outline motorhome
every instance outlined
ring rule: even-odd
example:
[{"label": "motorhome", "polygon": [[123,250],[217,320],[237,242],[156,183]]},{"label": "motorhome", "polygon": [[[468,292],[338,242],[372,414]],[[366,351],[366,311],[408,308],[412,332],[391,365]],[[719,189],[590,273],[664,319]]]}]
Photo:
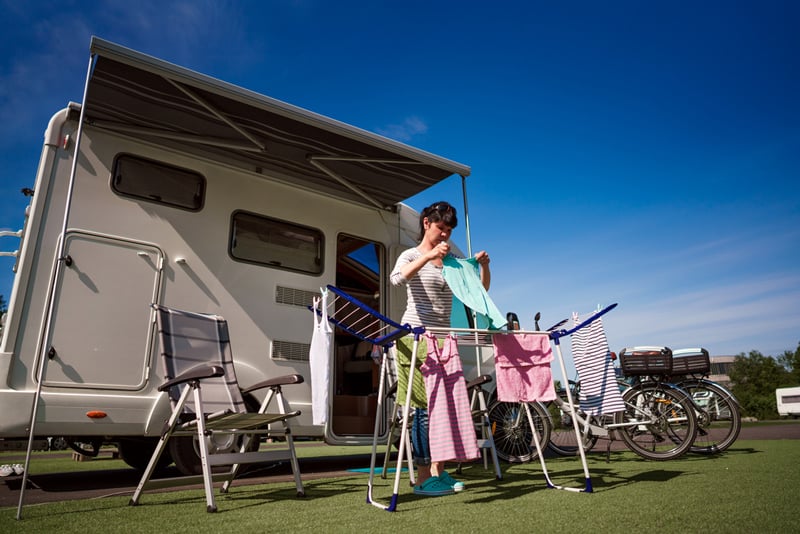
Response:
[{"label": "motorhome", "polygon": [[40,163],[24,222],[0,350],[0,442],[3,446],[61,435],[75,445],[112,441],[130,466],[143,467],[169,410],[168,399],[156,390],[164,377],[159,360],[151,303],[224,316],[228,321],[239,383],[244,387],[279,374],[300,373],[307,381],[285,390],[292,408],[303,412],[293,434],[321,438],[331,443],[370,443],[376,414],[377,368],[369,356],[370,348],[345,335],[337,335],[332,356],[330,416],[326,425],[313,425],[308,361],[313,319],[308,307],[324,285],[333,284],[389,317],[401,317],[406,295],[387,284],[388,274],[399,252],[417,242],[418,214],[402,201],[450,177],[468,177],[470,167],[94,37],[93,37],[83,99],[54,114],[46,130]]},{"label": "motorhome", "polygon": [[778,414],[782,417],[791,417],[796,418],[800,417],[800,386],[795,387],[779,388],[776,389],[776,401]]}]

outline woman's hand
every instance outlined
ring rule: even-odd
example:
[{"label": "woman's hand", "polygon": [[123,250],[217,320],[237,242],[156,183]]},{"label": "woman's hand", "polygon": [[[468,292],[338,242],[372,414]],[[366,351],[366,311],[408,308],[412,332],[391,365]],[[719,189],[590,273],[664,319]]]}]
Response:
[{"label": "woman's hand", "polygon": [[480,251],[473,256],[478,263],[480,268],[480,276],[481,282],[484,288],[488,291],[491,283],[491,275],[489,267],[490,259],[488,253],[485,251]]},{"label": "woman's hand", "polygon": [[445,241],[440,241],[428,254],[428,261],[443,259],[450,251],[450,247],[449,243]]},{"label": "woman's hand", "polygon": [[490,263],[490,259],[488,253],[485,251],[480,251],[474,255],[475,260],[482,266],[486,266]]}]

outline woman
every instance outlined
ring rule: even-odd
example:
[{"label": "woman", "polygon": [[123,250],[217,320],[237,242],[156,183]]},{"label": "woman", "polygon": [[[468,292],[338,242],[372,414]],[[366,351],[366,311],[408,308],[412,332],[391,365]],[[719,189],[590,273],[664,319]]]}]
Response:
[{"label": "woman", "polygon": [[[449,239],[453,230],[457,225],[456,209],[447,202],[438,202],[422,210],[420,217],[420,242],[416,247],[406,250],[400,255],[390,276],[393,286],[407,285],[407,307],[400,322],[415,327],[449,327],[453,295],[442,274],[443,260],[450,252]],[[416,380],[412,386],[412,406],[415,410],[411,435],[417,472],[418,485],[414,487],[414,494],[434,496],[451,494],[464,488],[464,484],[455,480],[444,470],[444,462],[431,462],[428,438],[428,417],[427,404],[423,394],[418,394],[419,384]],[[479,265],[481,285],[488,291],[490,281],[489,256],[484,250],[474,256]],[[411,343],[407,339],[398,341],[397,349],[407,355],[410,362]],[[423,338],[421,354],[427,354]],[[399,398],[406,398],[401,395],[402,384],[398,391]]]}]

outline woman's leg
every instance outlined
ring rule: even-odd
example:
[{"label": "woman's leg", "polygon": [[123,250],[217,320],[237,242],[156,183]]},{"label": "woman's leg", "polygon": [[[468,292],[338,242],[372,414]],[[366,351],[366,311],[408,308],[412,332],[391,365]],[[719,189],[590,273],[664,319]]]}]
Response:
[{"label": "woman's leg", "polygon": [[411,437],[414,461],[417,468],[417,484],[420,485],[432,476],[432,472],[428,436],[428,410],[423,408],[416,408],[415,411],[411,431]]}]

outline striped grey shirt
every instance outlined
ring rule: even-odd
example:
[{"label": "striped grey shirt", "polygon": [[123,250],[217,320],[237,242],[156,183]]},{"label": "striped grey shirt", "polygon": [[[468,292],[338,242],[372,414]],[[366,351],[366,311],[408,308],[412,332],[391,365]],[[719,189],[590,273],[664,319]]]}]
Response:
[{"label": "striped grey shirt", "polygon": [[442,269],[428,262],[408,281],[401,273],[402,267],[423,256],[417,248],[406,249],[399,257],[390,276],[390,281],[393,286],[407,285],[407,307],[401,320],[402,324],[409,324],[414,327],[420,326],[435,327],[450,327],[450,322],[453,294],[442,275]]}]

